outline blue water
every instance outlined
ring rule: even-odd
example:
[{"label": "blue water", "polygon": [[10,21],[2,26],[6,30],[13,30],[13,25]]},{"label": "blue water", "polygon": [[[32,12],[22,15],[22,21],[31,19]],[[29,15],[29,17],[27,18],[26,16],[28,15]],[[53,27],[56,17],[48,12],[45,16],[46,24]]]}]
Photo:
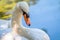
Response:
[{"label": "blue water", "polygon": [[[42,28],[46,30],[49,35],[51,40],[60,40],[60,0],[42,0],[38,1],[38,3],[36,5],[30,6],[30,12],[31,24],[30,28],[37,28],[41,29]],[[7,32],[8,29],[5,30],[1,31],[0,30],[0,34],[1,36],[2,32],[6,31],[7,33],[8,31]],[[27,26],[24,21],[25,20],[22,21],[24,26]]]},{"label": "blue water", "polygon": [[47,31],[49,35],[51,40],[60,40],[60,0],[41,0],[35,5],[30,7],[31,20],[32,23],[31,27],[41,28],[45,28]]}]

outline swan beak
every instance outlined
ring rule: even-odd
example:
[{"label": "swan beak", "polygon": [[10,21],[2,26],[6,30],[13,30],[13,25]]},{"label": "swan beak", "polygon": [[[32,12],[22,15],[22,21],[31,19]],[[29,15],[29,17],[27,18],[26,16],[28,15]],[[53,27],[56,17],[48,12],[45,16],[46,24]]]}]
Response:
[{"label": "swan beak", "polygon": [[27,14],[22,15],[24,16],[24,19],[27,25],[30,26],[30,19]]}]

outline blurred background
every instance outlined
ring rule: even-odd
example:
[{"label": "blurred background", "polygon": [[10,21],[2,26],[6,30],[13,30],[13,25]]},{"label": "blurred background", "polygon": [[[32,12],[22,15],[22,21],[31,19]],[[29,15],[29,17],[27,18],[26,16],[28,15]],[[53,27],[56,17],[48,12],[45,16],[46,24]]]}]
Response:
[{"label": "blurred background", "polygon": [[[25,1],[29,4],[30,8],[30,13],[29,11],[31,22],[31,26],[28,28],[38,28],[43,30],[49,35],[51,40],[60,40],[60,0],[0,0],[0,39],[2,35],[8,33],[10,30],[11,32],[11,30],[8,25],[9,25],[11,19],[10,19],[12,15],[11,14],[7,15],[5,15],[5,13],[13,9],[17,2],[24,1]],[[27,27],[28,27],[25,23],[23,19],[22,18],[23,25]]]}]

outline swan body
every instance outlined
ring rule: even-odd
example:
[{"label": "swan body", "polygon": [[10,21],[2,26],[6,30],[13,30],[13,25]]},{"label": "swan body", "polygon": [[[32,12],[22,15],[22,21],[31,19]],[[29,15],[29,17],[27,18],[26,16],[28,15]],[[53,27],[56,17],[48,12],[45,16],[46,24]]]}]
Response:
[{"label": "swan body", "polygon": [[[50,40],[48,35],[43,31],[39,29],[31,28],[32,29],[28,29],[28,31],[26,31],[29,35],[30,36],[32,37],[30,38],[29,39],[24,37],[25,35],[29,36],[26,34],[24,34],[24,36],[13,33],[12,32],[8,33],[6,33],[8,34],[3,37],[3,40],[15,40],[13,39],[17,40]],[[31,38],[32,38],[33,39],[31,39]]]},{"label": "swan body", "polygon": [[[12,13],[12,21],[11,22],[12,31],[3,36],[1,40],[50,40],[50,39],[47,33],[46,33],[42,30],[41,29],[36,29],[36,28],[27,28],[23,26],[21,21],[23,13],[24,13],[25,16],[24,17],[26,16],[25,14],[28,14],[29,11],[29,7],[27,3],[23,1],[23,2],[19,2],[19,3],[18,2],[14,9]],[[26,24],[29,25],[30,22],[27,20],[27,21],[25,20],[27,23]],[[27,18],[30,18],[27,16]],[[24,10],[22,11],[22,10]],[[23,12],[24,11],[24,12]],[[25,12],[26,12],[26,13]],[[25,18],[26,19],[26,18]]]}]

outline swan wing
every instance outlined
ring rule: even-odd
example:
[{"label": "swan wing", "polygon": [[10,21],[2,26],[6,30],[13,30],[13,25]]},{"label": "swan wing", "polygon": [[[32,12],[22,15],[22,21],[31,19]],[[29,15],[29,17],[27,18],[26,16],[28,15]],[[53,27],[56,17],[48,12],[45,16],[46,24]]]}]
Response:
[{"label": "swan wing", "polygon": [[47,33],[40,29],[30,28],[29,31],[30,36],[34,39],[32,40],[50,40],[50,39]]}]

